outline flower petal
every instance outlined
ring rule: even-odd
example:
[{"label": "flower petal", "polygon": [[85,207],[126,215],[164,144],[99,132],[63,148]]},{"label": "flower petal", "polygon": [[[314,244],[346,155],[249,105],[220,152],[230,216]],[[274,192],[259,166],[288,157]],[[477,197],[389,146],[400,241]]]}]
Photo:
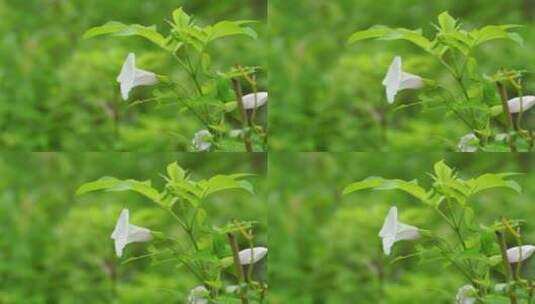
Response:
[{"label": "flower petal", "polygon": [[239,256],[240,264],[242,265],[246,265],[253,264],[259,261],[265,257],[268,251],[268,249],[264,247],[256,247],[254,248],[250,248],[243,250],[239,252]]},{"label": "flower petal", "polygon": [[123,209],[118,219],[114,230],[111,235],[111,238],[115,240],[115,251],[117,256],[121,258],[123,251],[124,247],[128,244],[129,222],[129,209]]},{"label": "flower petal", "polygon": [[379,236],[384,238],[385,237],[395,237],[397,226],[397,208],[398,207],[394,206],[389,211],[386,217],[383,225],[379,233]]},{"label": "flower petal", "polygon": [[267,103],[268,99],[268,92],[259,92],[255,94],[254,93],[243,96],[242,99],[243,105],[246,110],[252,110],[252,109],[261,107]]},{"label": "flower petal", "polygon": [[204,129],[205,130],[201,130],[194,134],[194,136],[192,142],[193,149],[196,151],[206,151],[211,147],[212,143],[211,144],[212,135],[209,131]]},{"label": "flower petal", "polygon": [[134,87],[139,86],[147,86],[154,85],[159,83],[159,81],[155,73],[147,71],[140,69],[136,69],[135,78],[133,84]]},{"label": "flower petal", "polygon": [[520,247],[516,246],[511,248],[507,250],[507,256],[509,263],[517,263],[521,261],[523,261],[529,258],[535,251],[535,246],[531,245],[525,245]]},{"label": "flower petal", "polygon": [[384,79],[382,84],[386,87],[386,91],[387,99],[390,104],[394,103],[396,95],[400,88],[402,77],[402,62],[400,56],[396,56],[392,62]]},{"label": "flower petal", "polygon": [[410,89],[419,89],[423,87],[424,85],[422,78],[416,75],[410,74],[411,73],[402,72],[402,77],[401,82],[399,88],[399,90]]},{"label": "flower petal", "polygon": [[456,304],[473,304],[476,302],[476,298],[473,296],[475,296],[477,291],[475,289],[472,285],[465,285],[460,288],[459,289],[456,296]]},{"label": "flower petal", "polygon": [[122,99],[127,101],[130,90],[134,87],[134,83],[136,74],[135,59],[135,53],[129,53],[123,65],[120,73],[116,81],[120,83]]},{"label": "flower petal", "polygon": [[138,242],[144,242],[148,241],[152,239],[152,235],[150,230],[146,228],[137,226],[130,223],[129,227],[129,231],[128,236],[127,243]]},{"label": "flower petal", "polygon": [[518,113],[527,111],[535,105],[535,96],[524,96],[522,97],[517,97],[509,100],[508,103],[509,112],[515,114],[513,113]]}]

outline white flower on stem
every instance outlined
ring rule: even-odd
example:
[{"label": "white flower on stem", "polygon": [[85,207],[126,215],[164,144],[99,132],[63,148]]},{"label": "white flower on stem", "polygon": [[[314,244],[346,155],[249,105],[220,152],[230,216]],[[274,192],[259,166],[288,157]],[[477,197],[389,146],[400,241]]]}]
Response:
[{"label": "white flower on stem", "polygon": [[475,297],[477,292],[475,288],[471,285],[465,285],[460,288],[459,289],[456,296],[456,304],[473,304],[477,301]]},{"label": "white flower on stem", "polygon": [[111,237],[115,242],[115,251],[117,256],[120,257],[122,256],[124,247],[130,243],[137,242],[144,242],[148,241],[152,239],[151,231],[149,229],[137,226],[129,223],[129,209],[123,209],[118,219],[114,230],[111,235]]},{"label": "white flower on stem", "polygon": [[507,258],[509,263],[517,263],[525,260],[531,256],[535,251],[535,246],[531,245],[526,245],[519,247],[520,246],[513,247],[507,250]]},{"label": "white flower on stem", "polygon": [[209,303],[207,298],[209,293],[209,291],[203,286],[201,285],[196,287],[191,290],[188,296],[188,304],[207,304]]},{"label": "white flower on stem", "polygon": [[514,114],[516,113],[525,112],[531,108],[535,105],[535,96],[525,96],[521,97],[518,97],[511,99],[507,102],[508,104],[509,112]]},{"label": "white flower on stem", "polygon": [[395,242],[402,240],[414,240],[420,237],[419,229],[413,226],[402,223],[398,221],[398,212],[397,207],[393,206],[389,211],[385,219],[383,226],[380,231],[378,235],[382,238],[383,244],[383,250],[386,255],[390,255],[391,249]]},{"label": "white flower on stem", "polygon": [[[255,94],[254,93],[248,94],[242,97],[242,102],[245,110],[252,110],[252,109],[261,107],[267,103],[268,99],[268,92],[259,92]],[[256,94],[256,99],[255,97]]]},{"label": "white flower on stem", "polygon": [[247,265],[256,263],[265,257],[268,251],[268,249],[264,247],[253,247],[255,248],[250,248],[243,250],[239,252],[239,256],[240,264],[243,265]]},{"label": "white flower on stem", "polygon": [[212,146],[212,142],[213,136],[208,130],[203,129],[194,134],[194,136],[192,142],[193,149],[196,151],[207,151]]},{"label": "white flower on stem", "polygon": [[403,72],[402,67],[402,60],[400,56],[396,56],[391,64],[389,68],[386,76],[382,84],[386,87],[386,91],[387,99],[390,104],[394,103],[396,94],[400,91],[407,89],[418,89],[423,87],[424,83],[421,77],[409,73]]},{"label": "white flower on stem", "polygon": [[476,152],[478,149],[478,144],[479,140],[475,134],[473,133],[469,133],[461,137],[461,138],[457,146],[458,151],[461,152]]},{"label": "white flower on stem", "polygon": [[157,84],[159,81],[155,73],[136,68],[136,58],[134,53],[130,53],[127,57],[123,65],[120,73],[116,80],[120,83],[120,89],[123,100],[128,100],[129,92],[134,88],[138,86],[148,86]]}]

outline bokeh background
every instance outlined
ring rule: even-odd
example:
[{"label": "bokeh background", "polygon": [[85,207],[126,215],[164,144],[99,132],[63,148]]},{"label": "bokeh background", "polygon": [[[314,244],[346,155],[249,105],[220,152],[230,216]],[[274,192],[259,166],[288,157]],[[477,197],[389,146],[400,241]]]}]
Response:
[{"label": "bokeh background", "polygon": [[[361,191],[341,198],[341,192],[349,183],[361,180],[369,176],[381,176],[385,178],[418,179],[420,184],[428,188],[432,182],[427,174],[433,171],[433,164],[442,159],[458,170],[461,177],[466,178],[478,176],[484,173],[516,172],[524,173],[514,178],[523,188],[523,194],[518,194],[511,190],[502,189],[483,192],[473,199],[477,222],[490,224],[504,216],[510,218],[527,220],[522,229],[526,244],[535,242],[534,204],[535,162],[530,154],[505,154],[495,153],[479,154],[455,153],[271,153],[269,160],[269,235],[271,247],[269,265],[271,288],[270,303],[329,304],[348,303],[371,304],[445,304],[453,303],[458,288],[467,283],[452,267],[443,267],[442,262],[420,263],[418,258],[408,259],[391,264],[394,258],[414,253],[418,242],[400,242],[395,245],[390,258],[384,256],[380,239],[378,235],[390,207],[395,204],[399,208],[401,221],[425,229],[450,233],[445,223],[434,213],[414,198],[400,191]],[[535,276],[535,262],[532,258],[524,267],[526,279]]]},{"label": "bokeh background", "polygon": [[[192,136],[201,127],[191,114],[179,114],[179,107],[175,105],[161,106],[151,103],[130,108],[121,100],[118,85],[115,80],[128,53],[135,52],[141,67],[159,74],[173,74],[178,80],[183,74],[170,57],[142,38],[130,37],[113,37],[82,40],[83,33],[88,29],[112,20],[147,25],[156,25],[160,31],[168,33],[168,26],[165,20],[169,20],[173,10],[181,6],[201,24],[209,24],[224,20],[254,19],[261,21],[253,26],[259,34],[259,39],[255,41],[247,38],[229,38],[215,44],[210,51],[216,68],[227,69],[238,62],[243,65],[267,67],[266,14],[266,0],[165,0],[151,1],[139,0],[117,1],[99,0],[81,1],[59,0],[0,0],[0,147],[13,150],[44,151],[187,151],[190,146]],[[123,115],[119,135],[115,133],[110,106],[121,101]],[[149,98],[152,89],[137,89],[131,100]],[[267,78],[265,71],[259,75],[259,89],[265,90]]]},{"label": "bokeh background", "polygon": [[248,179],[255,188],[256,194],[252,195],[244,191],[229,191],[207,198],[208,224],[221,226],[234,219],[259,221],[256,232],[258,244],[266,246],[267,242],[267,216],[265,200],[265,181],[266,159],[265,154],[246,154],[236,153],[204,155],[189,153],[0,153],[0,257],[0,304],[82,303],[185,303],[189,290],[198,284],[194,277],[180,268],[175,268],[173,263],[151,263],[150,259],[144,259],[121,265],[127,258],[147,254],[147,244],[131,244],[125,250],[125,255],[120,259],[116,257],[110,237],[121,209],[130,208],[132,223],[158,231],[170,232],[177,229],[174,219],[139,194],[122,192],[104,192],[75,197],[74,192],[81,184],[106,176],[144,180],[150,179],[155,187],[161,189],[164,182],[159,174],[164,173],[167,165],[175,161],[192,173],[192,177],[197,180],[217,174],[252,173],[257,175]]},{"label": "bokeh background", "polygon": [[[468,132],[454,117],[445,117],[442,109],[422,111],[422,107],[412,107],[392,113],[392,106],[387,106],[382,80],[394,56],[403,56],[405,68],[424,77],[450,81],[439,63],[408,42],[366,41],[350,46],[346,41],[353,32],[366,29],[373,25],[381,24],[393,27],[422,28],[428,36],[434,32],[431,23],[436,23],[437,15],[447,10],[469,28],[492,24],[521,24],[527,26],[518,32],[526,39],[525,47],[521,47],[509,42],[488,43],[477,54],[482,72],[493,75],[497,68],[506,67],[523,70],[535,71],[535,0],[472,0],[468,1],[450,0],[433,1],[421,0],[403,0],[381,1],[374,0],[300,1],[272,0],[269,4],[269,28],[271,40],[270,67],[272,74],[269,85],[273,101],[270,110],[270,120],[272,128],[271,149],[278,151],[440,151],[453,150],[459,138]],[[403,92],[395,105],[416,101],[416,93]],[[535,93],[535,78],[530,74],[525,80],[526,92]],[[385,113],[388,121],[387,133],[383,130]]]}]

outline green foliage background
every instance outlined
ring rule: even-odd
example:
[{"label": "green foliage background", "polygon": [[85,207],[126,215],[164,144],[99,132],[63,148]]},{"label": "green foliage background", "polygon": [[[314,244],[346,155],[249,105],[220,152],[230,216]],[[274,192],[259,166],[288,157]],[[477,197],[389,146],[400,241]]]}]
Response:
[{"label": "green foliage background", "polygon": [[81,184],[106,176],[144,180],[151,179],[155,186],[161,188],[164,182],[161,176],[169,163],[176,161],[191,172],[194,179],[207,178],[215,174],[254,173],[258,175],[249,179],[255,187],[256,195],[251,195],[242,191],[232,191],[212,196],[206,200],[209,224],[222,226],[233,219],[258,221],[257,240],[259,245],[267,245],[267,216],[265,200],[265,179],[266,159],[264,154],[230,154],[152,153],[0,153],[0,287],[0,303],[26,303],[30,304],[47,303],[185,303],[188,291],[199,283],[184,269],[173,267],[172,263],[151,264],[150,258],[121,265],[127,258],[146,254],[148,244],[131,244],[125,250],[125,257],[117,259],[110,236],[122,207],[131,209],[132,223],[155,230],[166,232],[177,230],[176,222],[167,214],[141,195],[130,193],[109,192],[75,197],[74,193]]},{"label": "green foliage background", "polygon": [[[421,228],[444,234],[450,233],[447,226],[438,215],[414,198],[401,191],[361,191],[342,197],[341,192],[348,184],[372,176],[409,180],[418,179],[421,185],[428,188],[432,182],[427,173],[433,172],[433,164],[443,158],[449,166],[457,168],[462,178],[476,177],[484,173],[517,172],[524,174],[512,178],[522,186],[524,192],[519,195],[511,190],[490,190],[477,195],[473,201],[477,222],[488,225],[503,217],[526,220],[522,230],[525,244],[533,244],[535,240],[535,225],[532,220],[535,209],[533,202],[535,191],[532,186],[535,181],[535,163],[530,154],[510,154],[506,157],[499,153],[476,154],[454,153],[272,153],[270,157],[268,168],[270,243],[271,248],[269,268],[271,292],[270,303],[298,303],[302,304],[323,303],[396,304],[453,303],[457,289],[468,283],[451,267],[446,267],[439,260],[421,264],[418,258],[411,258],[391,264],[394,258],[414,253],[418,241],[397,242],[390,257],[384,255],[378,234],[389,208],[394,205],[398,206],[401,221]],[[526,278],[534,278],[534,260],[530,259],[524,268]],[[495,279],[504,281],[498,274]]]},{"label": "green foliage background", "polygon": [[[261,21],[254,26],[261,38],[255,41],[244,38],[230,38],[212,47],[213,60],[217,67],[226,69],[236,63],[246,65],[267,67],[265,34],[266,0],[217,1],[169,0],[149,1],[139,0],[117,1],[93,0],[87,1],[49,0],[0,0],[0,146],[9,149],[39,151],[107,151],[111,150],[132,151],[186,151],[190,146],[192,136],[201,127],[192,115],[178,112],[178,106],[161,106],[150,104],[127,109],[126,103],[121,101],[118,85],[115,80],[128,53],[136,52],[141,68],[161,74],[171,73],[180,79],[183,74],[169,56],[142,39],[116,37],[82,41],[82,34],[90,28],[112,20],[147,25],[157,24],[158,29],[166,31],[168,27],[165,21],[171,19],[171,12],[181,5],[203,25],[222,20],[254,19]],[[122,103],[123,118],[119,137],[115,135],[109,104]],[[136,90],[132,100],[150,97],[150,88]],[[260,89],[265,89],[265,73],[259,77]]]},{"label": "green foliage background", "polygon": [[[394,107],[387,104],[382,81],[394,56],[399,55],[404,58],[404,66],[409,72],[448,83],[450,79],[438,62],[408,42],[376,41],[360,42],[348,47],[347,40],[354,31],[366,29],[376,24],[413,29],[422,28],[427,35],[433,32],[432,23],[437,23],[436,16],[447,10],[470,29],[490,24],[521,24],[527,26],[518,32],[525,38],[525,46],[521,47],[509,42],[490,43],[476,54],[482,71],[492,75],[500,66],[523,70],[534,71],[535,35],[535,2],[531,0],[474,0],[470,1],[448,0],[437,1],[411,0],[378,1],[374,0],[300,1],[273,0],[269,2],[270,35],[272,42],[272,49],[270,53],[270,70],[274,72],[270,80],[270,89],[274,102],[270,109],[272,136],[270,142],[273,151],[422,151],[453,150],[459,138],[469,131],[452,116],[446,117],[443,109],[423,109],[418,105],[391,113]],[[408,91],[400,95],[395,106],[417,101],[417,93]],[[531,73],[525,81],[527,94],[535,94],[535,83]],[[381,118],[388,112],[388,132],[383,132]]]}]

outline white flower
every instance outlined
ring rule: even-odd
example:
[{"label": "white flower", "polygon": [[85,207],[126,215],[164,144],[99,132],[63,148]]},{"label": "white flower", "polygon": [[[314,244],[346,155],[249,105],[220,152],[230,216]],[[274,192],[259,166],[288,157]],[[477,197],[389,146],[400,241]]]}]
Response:
[{"label": "white flower", "polygon": [[477,144],[479,141],[477,137],[474,133],[468,133],[461,138],[457,146],[458,151],[461,152],[475,152],[479,149]]},{"label": "white flower", "polygon": [[250,248],[243,250],[239,252],[239,256],[240,264],[242,265],[246,265],[253,264],[259,261],[265,257],[268,251],[268,249],[264,247],[253,247],[255,248]]},{"label": "white flower", "polygon": [[241,129],[233,129],[235,130],[231,130],[228,134],[230,138],[237,138],[241,136],[243,134],[243,130]]},{"label": "white flower", "polygon": [[115,240],[115,250],[118,257],[122,256],[124,247],[129,243],[138,242],[145,242],[151,240],[152,236],[150,230],[145,228],[134,225],[129,223],[129,209],[123,209],[119,217],[114,230],[111,235],[111,238]]},{"label": "white flower", "polygon": [[474,287],[470,285],[464,285],[463,287],[459,288],[459,289],[456,296],[456,304],[473,304],[476,302],[476,298],[472,297],[475,296],[477,291],[476,291]]},{"label": "white flower", "polygon": [[402,61],[400,56],[396,56],[391,64],[389,68],[386,76],[382,83],[386,88],[387,99],[390,104],[394,103],[396,94],[400,91],[407,89],[417,89],[422,88],[424,84],[422,78],[416,75],[408,73],[402,71]]},{"label": "white flower", "polygon": [[498,141],[503,141],[508,140],[509,136],[509,134],[505,133],[499,133],[495,135],[495,140]]},{"label": "white flower", "polygon": [[134,53],[130,53],[127,57],[124,63],[120,73],[116,81],[120,83],[122,99],[128,100],[129,92],[134,88],[138,86],[148,86],[157,84],[159,81],[155,74],[151,72],[139,69],[136,66],[136,58]]},{"label": "white flower", "polygon": [[210,148],[212,144],[211,141],[213,137],[211,133],[207,130],[203,129],[205,130],[201,130],[196,133],[195,134],[192,141],[192,145],[195,151],[206,151]]},{"label": "white flower", "polygon": [[499,283],[494,286],[494,290],[497,292],[505,292],[507,289],[508,288],[508,284],[504,283]]},{"label": "white flower", "polygon": [[398,214],[397,207],[393,206],[389,211],[385,219],[383,226],[380,231],[379,235],[383,240],[383,250],[386,255],[390,255],[391,249],[395,242],[402,240],[413,240],[421,237],[417,228],[413,226],[407,225],[398,221]]},{"label": "white flower", "polygon": [[525,112],[535,105],[535,96],[525,96],[521,97],[517,97],[509,100],[508,103],[509,112],[512,113],[517,113],[522,112],[520,111]]},{"label": "white flower", "polygon": [[188,296],[188,303],[191,304],[208,304],[208,300],[205,298],[208,296],[209,292],[205,287],[201,285],[196,287],[191,290]]},{"label": "white flower", "polygon": [[519,248],[518,246],[514,247],[511,248],[507,250],[507,258],[510,264],[511,263],[517,263],[525,260],[531,256],[535,251],[535,246],[531,245],[524,245]]},{"label": "white flower", "polygon": [[230,285],[226,287],[225,288],[225,292],[229,294],[233,294],[237,292],[238,290],[239,292],[240,286],[238,285]]},{"label": "white flower", "polygon": [[254,93],[246,95],[242,97],[242,102],[245,110],[252,110],[252,109],[261,107],[268,102],[268,92],[259,92],[257,93],[256,94],[256,99]]}]

